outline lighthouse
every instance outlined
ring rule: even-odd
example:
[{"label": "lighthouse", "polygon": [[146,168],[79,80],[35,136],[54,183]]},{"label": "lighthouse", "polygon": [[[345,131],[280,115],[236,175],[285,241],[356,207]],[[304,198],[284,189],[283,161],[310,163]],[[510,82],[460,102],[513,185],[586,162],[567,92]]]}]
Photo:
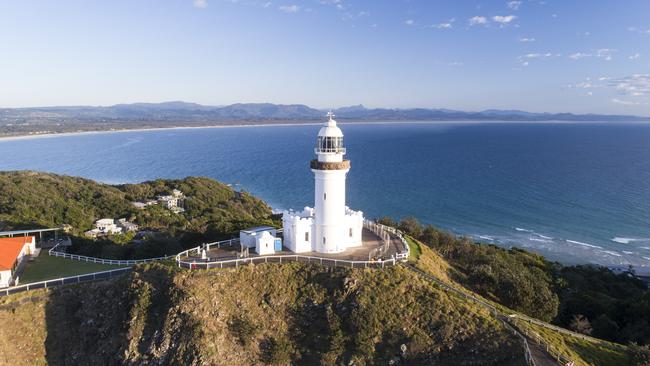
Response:
[{"label": "lighthouse", "polygon": [[311,169],[314,174],[315,184],[315,195],[314,214],[315,236],[314,240],[317,252],[326,253],[337,253],[346,250],[344,231],[341,229],[345,226],[346,176],[350,169],[350,161],[344,159],[346,150],[343,144],[343,134],[330,112],[327,116],[328,120],[318,133],[317,142],[315,149],[316,159],[311,161]]},{"label": "lighthouse", "polygon": [[314,152],[316,156],[310,163],[310,168],[314,175],[314,208],[307,207],[300,213],[286,210],[283,214],[284,244],[291,250],[297,252],[340,253],[351,247],[362,245],[363,216],[362,211],[353,211],[346,206],[346,177],[350,169],[350,161],[345,159],[346,150],[343,143],[343,134],[334,119],[334,115],[330,112],[327,116],[327,120],[318,133]]}]

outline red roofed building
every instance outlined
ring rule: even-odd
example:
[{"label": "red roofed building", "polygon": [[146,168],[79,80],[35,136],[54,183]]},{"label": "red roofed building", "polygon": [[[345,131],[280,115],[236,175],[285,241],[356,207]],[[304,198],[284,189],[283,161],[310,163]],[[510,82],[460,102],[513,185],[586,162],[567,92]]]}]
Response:
[{"label": "red roofed building", "polygon": [[0,238],[0,287],[8,287],[12,282],[15,271],[26,255],[30,255],[34,253],[36,249],[35,244],[35,237],[31,236],[21,236],[17,237]]}]

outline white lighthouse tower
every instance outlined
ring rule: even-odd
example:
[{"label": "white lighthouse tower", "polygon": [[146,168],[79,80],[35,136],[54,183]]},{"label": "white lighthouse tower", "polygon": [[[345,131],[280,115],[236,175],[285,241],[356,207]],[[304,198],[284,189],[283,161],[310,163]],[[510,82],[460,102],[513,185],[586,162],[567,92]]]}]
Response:
[{"label": "white lighthouse tower", "polygon": [[330,112],[328,116],[328,120],[319,132],[315,149],[316,159],[311,161],[310,166],[315,178],[315,204],[313,209],[306,207],[302,213],[284,212],[283,219],[284,237],[285,245],[291,250],[295,252],[313,251],[321,253],[340,253],[351,247],[362,245],[363,215],[361,211],[350,210],[346,205],[346,176],[350,169],[350,161],[344,159],[346,150],[343,144],[343,134]]},{"label": "white lighthouse tower", "polygon": [[311,161],[311,169],[314,174],[315,182],[315,223],[315,233],[314,242],[317,252],[328,253],[335,253],[343,251],[347,247],[344,234],[346,207],[345,203],[346,193],[346,176],[350,169],[350,160],[343,160],[346,150],[343,144],[343,134],[333,118],[333,114],[329,112],[326,124],[320,130],[318,134],[317,146],[314,150],[317,158]]}]

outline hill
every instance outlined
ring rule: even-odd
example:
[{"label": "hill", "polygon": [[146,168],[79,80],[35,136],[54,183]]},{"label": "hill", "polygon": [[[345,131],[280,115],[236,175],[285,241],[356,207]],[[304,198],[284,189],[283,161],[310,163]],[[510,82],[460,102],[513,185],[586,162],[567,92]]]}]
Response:
[{"label": "hill", "polygon": [[[120,104],[111,106],[77,106],[14,108],[0,108],[0,136],[86,131],[177,127],[235,125],[247,124],[298,123],[321,121],[326,111],[299,104],[286,105],[267,103],[240,103],[224,106],[211,106],[175,101],[176,102]],[[650,117],[618,115],[579,114],[565,113],[534,113],[516,110],[507,110],[461,111],[437,108],[411,108],[407,109],[393,108],[367,108],[361,105],[337,108],[334,111],[339,121],[524,121],[607,121],[611,122],[624,121],[650,121]]]},{"label": "hill", "polygon": [[[224,184],[208,178],[192,177],[176,180],[159,180],[143,183],[112,186],[81,178],[29,171],[0,172],[0,223],[4,224],[3,230],[48,227],[57,227],[63,224],[69,225],[73,243],[73,251],[80,254],[120,259],[153,257],[177,253],[187,247],[196,246],[200,243],[233,237],[241,227],[274,223],[270,207],[260,200],[245,192],[238,192]],[[135,244],[132,235],[118,235],[96,240],[89,240],[83,236],[83,232],[92,228],[94,221],[103,218],[126,218],[138,224],[141,230],[151,233]],[[153,205],[141,210],[136,208],[131,202],[153,199],[158,195],[170,194],[173,189],[180,189],[186,196],[184,204],[185,212],[176,214],[160,205]]]},{"label": "hill", "polygon": [[406,346],[405,358],[412,364],[465,365],[518,365],[522,363],[522,350],[519,341],[487,312],[448,294],[401,267],[384,270],[327,269],[322,267],[294,263],[286,265],[260,265],[227,270],[187,271],[159,264],[138,268],[131,276],[108,282],[73,286],[0,299],[0,342],[2,362],[17,365],[52,364],[224,364],[235,365],[268,364],[344,365],[385,364],[400,357],[402,344]]}]

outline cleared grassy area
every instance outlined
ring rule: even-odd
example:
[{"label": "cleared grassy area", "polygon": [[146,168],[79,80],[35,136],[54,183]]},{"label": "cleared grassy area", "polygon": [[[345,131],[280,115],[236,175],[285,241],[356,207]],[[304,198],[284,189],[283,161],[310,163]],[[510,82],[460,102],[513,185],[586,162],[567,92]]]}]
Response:
[{"label": "cleared grassy area", "polygon": [[578,338],[567,334],[561,333],[533,324],[520,320],[515,321],[519,327],[535,333],[542,337],[549,345],[559,352],[573,360],[576,366],[599,365],[625,365],[630,364],[627,347],[617,344],[602,340],[595,340]]},{"label": "cleared grassy area", "polygon": [[25,267],[19,278],[21,284],[36,282],[63,277],[79,275],[89,273],[116,269],[125,266],[99,264],[95,263],[77,261],[48,255],[46,251],[42,251],[40,255],[33,262],[27,262]]},{"label": "cleared grassy area", "polygon": [[409,247],[410,251],[409,261],[413,262],[417,262],[422,252],[420,244],[412,238],[408,236],[405,237],[405,238]]}]

